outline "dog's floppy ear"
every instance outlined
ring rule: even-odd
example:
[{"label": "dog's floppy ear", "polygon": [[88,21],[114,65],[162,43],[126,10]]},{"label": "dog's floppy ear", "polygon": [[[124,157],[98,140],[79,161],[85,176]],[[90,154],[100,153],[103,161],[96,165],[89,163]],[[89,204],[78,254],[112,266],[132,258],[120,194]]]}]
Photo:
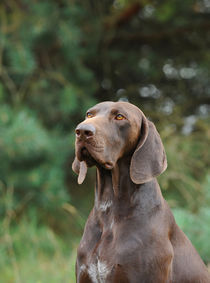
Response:
[{"label": "dog's floppy ear", "polygon": [[72,169],[77,175],[78,173],[78,184],[82,184],[86,176],[87,170],[87,166],[85,162],[83,161],[80,162],[77,158],[76,156],[75,158],[72,165]]},{"label": "dog's floppy ear", "polygon": [[131,160],[130,171],[130,176],[132,181],[137,184],[141,184],[149,181],[153,178],[159,175],[164,172],[167,167],[167,161],[165,151],[160,137],[153,123],[148,120],[142,113],[142,119],[141,132],[139,142],[133,155]]}]

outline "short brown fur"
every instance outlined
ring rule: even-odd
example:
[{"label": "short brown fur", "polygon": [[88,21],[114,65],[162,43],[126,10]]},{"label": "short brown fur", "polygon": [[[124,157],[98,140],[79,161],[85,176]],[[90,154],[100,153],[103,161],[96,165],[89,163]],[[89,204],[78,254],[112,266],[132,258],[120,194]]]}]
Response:
[{"label": "short brown fur", "polygon": [[154,124],[147,120],[142,111],[132,104],[124,102],[103,102],[90,109],[89,118],[76,127],[76,155],[72,168],[79,176],[79,183],[83,182],[85,178],[87,167],[95,165],[97,169],[94,206],[86,223],[84,233],[78,249],[76,268],[77,283],[153,283],[206,283],[210,282],[208,270],[189,240],[176,224],[170,209],[163,197],[156,179],[167,167],[166,156],[162,142]]}]

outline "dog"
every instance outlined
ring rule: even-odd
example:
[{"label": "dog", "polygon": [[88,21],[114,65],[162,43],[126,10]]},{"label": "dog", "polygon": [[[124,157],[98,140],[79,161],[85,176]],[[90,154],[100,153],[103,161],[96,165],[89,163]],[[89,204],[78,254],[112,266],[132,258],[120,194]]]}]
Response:
[{"label": "dog", "polygon": [[134,105],[127,102],[110,102],[106,101],[98,104],[88,110],[85,120],[76,127],[75,156],[72,168],[78,175],[78,183],[81,184],[84,180],[87,172],[87,168],[95,165],[97,169],[96,175],[95,198],[94,206],[86,223],[83,236],[78,248],[76,266],[76,282],[81,283],[180,283],[210,283],[210,278],[208,270],[188,238],[177,225],[170,209],[163,197],[159,186],[156,177],[165,171],[167,167],[167,161],[165,151],[160,137],[153,123],[148,120],[140,109]]}]

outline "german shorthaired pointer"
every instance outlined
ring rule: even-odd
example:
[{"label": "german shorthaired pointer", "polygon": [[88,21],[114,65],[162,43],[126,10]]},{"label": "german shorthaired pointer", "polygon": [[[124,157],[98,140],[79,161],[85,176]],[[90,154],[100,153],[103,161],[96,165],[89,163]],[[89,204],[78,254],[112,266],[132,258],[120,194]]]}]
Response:
[{"label": "german shorthaired pointer", "polygon": [[76,156],[72,166],[73,170],[78,174],[78,183],[80,184],[84,181],[88,167],[95,165],[97,169],[95,193],[95,202],[86,224],[83,236],[78,249],[76,268],[77,283],[163,283],[167,282],[180,283],[205,283],[210,282],[210,277],[206,267],[189,240],[176,224],[171,211],[161,193],[156,177],[162,173],[167,167],[167,162],[164,148],[159,135],[153,123],[148,120],[139,108],[127,102],[102,102],[88,110],[85,120],[76,127]]}]

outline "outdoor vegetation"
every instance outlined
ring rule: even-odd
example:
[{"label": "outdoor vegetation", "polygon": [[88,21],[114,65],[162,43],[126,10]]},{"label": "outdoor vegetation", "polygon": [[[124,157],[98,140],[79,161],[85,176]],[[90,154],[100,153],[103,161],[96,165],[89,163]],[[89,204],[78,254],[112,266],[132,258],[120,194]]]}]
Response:
[{"label": "outdoor vegetation", "polygon": [[136,0],[103,0],[99,1],[81,0],[1,0],[0,5],[0,283],[71,283],[75,282],[74,267],[76,255],[76,249],[93,202],[95,170],[90,168],[85,184],[78,186],[71,166],[74,156],[74,129],[78,122],[83,120],[86,110],[98,102],[109,100],[117,101],[121,99],[136,104],[156,125],[166,149],[168,160],[168,168],[164,174],[158,178],[164,196],[171,207],[178,223],[194,244],[207,265],[210,263],[210,77],[210,0]]}]

